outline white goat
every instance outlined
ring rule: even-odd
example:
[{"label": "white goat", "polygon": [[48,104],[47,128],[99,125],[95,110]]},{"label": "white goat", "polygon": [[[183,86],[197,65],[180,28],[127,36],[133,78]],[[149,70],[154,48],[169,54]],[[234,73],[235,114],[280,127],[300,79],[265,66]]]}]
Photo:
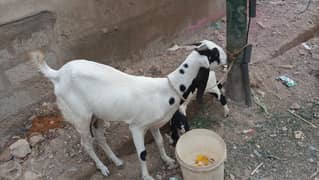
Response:
[{"label": "white goat", "polygon": [[30,53],[30,58],[36,63],[40,70],[54,85],[54,92],[57,98],[57,103],[66,121],[70,122],[76,129],[81,137],[81,143],[101,171],[103,175],[108,176],[109,172],[108,168],[103,164],[94,151],[92,142],[96,139],[101,147],[116,166],[122,166],[124,162],[115,155],[106,142],[103,126],[104,121],[125,121],[129,126],[137,152],[141,166],[142,174],[142,179],[147,180],[153,179],[149,174],[146,163],[146,152],[144,142],[144,134],[149,128],[159,149],[161,159],[169,166],[174,166],[175,161],[166,154],[163,144],[163,139],[161,134],[159,128],[169,121],[178,109],[182,99],[187,98],[188,94],[195,89],[197,89],[197,99],[200,100],[204,92],[209,74],[209,67],[212,62],[220,62],[218,50],[209,43],[202,42],[195,50],[191,52],[183,63],[173,72],[163,78],[155,78],[139,76],[135,76],[124,73],[109,66],[85,60],[74,60],[67,63],[58,70],[54,70],[49,67],[44,60],[44,54],[40,51],[34,51]]}]

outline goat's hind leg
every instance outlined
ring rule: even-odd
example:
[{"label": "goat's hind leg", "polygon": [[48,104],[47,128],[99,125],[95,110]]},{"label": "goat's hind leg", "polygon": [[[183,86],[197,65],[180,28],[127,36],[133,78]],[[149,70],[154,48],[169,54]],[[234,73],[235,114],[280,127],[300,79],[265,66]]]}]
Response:
[{"label": "goat's hind leg", "polygon": [[98,169],[100,169],[101,173],[105,176],[109,176],[110,174],[109,170],[108,169],[98,157],[95,152],[94,149],[93,143],[95,139],[93,134],[91,130],[90,129],[90,121],[85,121],[89,123],[86,123],[81,125],[82,128],[77,129],[81,137],[81,143],[84,148],[95,163]]},{"label": "goat's hind leg", "polygon": [[[97,119],[94,119],[96,124],[95,130],[96,134],[96,139],[100,147],[104,150],[107,155],[114,163],[117,167],[123,167],[123,161],[116,156],[107,143],[106,140],[104,133],[104,121],[96,118]],[[95,118],[95,116],[94,116],[91,118]]]},{"label": "goat's hind leg", "polygon": [[62,113],[65,120],[72,124],[81,136],[81,143],[84,148],[92,159],[93,159],[96,164],[97,168],[100,169],[102,174],[106,176],[110,174],[108,169],[101,161],[96,154],[94,150],[93,144],[94,138],[91,130],[90,129],[91,120],[92,116],[90,114],[88,117],[84,111],[82,115],[77,114],[72,111],[70,107],[63,99],[58,97],[57,102],[58,106]]}]

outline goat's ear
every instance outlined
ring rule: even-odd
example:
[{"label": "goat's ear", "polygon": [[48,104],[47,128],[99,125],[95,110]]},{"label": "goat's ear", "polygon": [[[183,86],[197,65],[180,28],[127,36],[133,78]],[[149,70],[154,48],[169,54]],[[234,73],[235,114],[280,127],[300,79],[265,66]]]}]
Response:
[{"label": "goat's ear", "polygon": [[200,46],[195,48],[195,50],[199,52],[201,54],[202,51],[206,51],[209,50],[207,46],[208,45],[203,44],[201,45]]},{"label": "goat's ear", "polygon": [[212,61],[216,61],[218,65],[219,63],[220,65],[220,54],[218,49],[217,48],[213,48],[211,51],[211,56],[209,59],[210,63],[214,62]]},{"label": "goat's ear", "polygon": [[203,99],[203,96],[206,88],[209,75],[209,70],[210,72],[209,68],[200,68],[199,72],[196,78],[197,90],[197,94],[196,98],[197,102],[202,103]]}]

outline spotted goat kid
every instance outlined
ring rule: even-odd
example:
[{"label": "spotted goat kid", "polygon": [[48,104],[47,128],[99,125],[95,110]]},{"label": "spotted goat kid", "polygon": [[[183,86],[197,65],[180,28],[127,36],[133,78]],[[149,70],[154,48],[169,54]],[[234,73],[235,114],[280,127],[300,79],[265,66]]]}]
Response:
[{"label": "spotted goat kid", "polygon": [[215,48],[206,43],[201,43],[198,47],[189,54],[184,62],[174,71],[169,74],[165,77],[157,78],[130,75],[120,71],[110,66],[86,60],[73,60],[62,66],[59,70],[55,70],[49,67],[45,61],[45,57],[43,53],[37,50],[30,53],[30,57],[40,70],[53,84],[58,106],[64,117],[64,119],[73,125],[80,135],[82,144],[86,151],[96,164],[101,173],[106,176],[110,175],[109,170],[96,154],[92,144],[95,139],[101,147],[116,166],[123,166],[123,161],[116,156],[108,145],[104,136],[103,124],[107,121],[122,121],[128,124],[135,145],[141,168],[143,180],[153,180],[149,173],[146,163],[147,154],[144,142],[144,136],[147,130],[150,130],[159,149],[161,159],[169,166],[175,166],[175,161],[166,154],[163,143],[163,139],[159,129],[171,119],[173,115],[178,109],[182,99],[187,98],[190,92],[197,88],[197,100],[200,101],[204,93],[209,74],[209,68],[211,63],[219,61],[219,51]]},{"label": "spotted goat kid", "polygon": [[[187,120],[186,113],[187,107],[190,102],[193,98],[193,93],[195,93],[194,89],[189,95],[183,104],[181,104],[179,108],[174,114],[170,122],[171,136],[171,144],[176,145],[177,142],[180,136],[180,135],[184,133],[190,129],[190,127]],[[220,102],[223,107],[224,111],[224,117],[227,117],[229,113],[229,109],[227,105],[227,100],[223,93],[223,88],[222,84],[217,81],[215,72],[212,70],[215,63],[211,63],[211,69],[209,73],[209,77],[205,91],[205,94],[208,94],[213,96],[217,98]],[[226,54],[222,48],[216,44],[210,41],[205,40],[200,43],[195,43],[197,46],[204,42],[217,49],[218,49],[220,56],[220,62],[217,62],[217,65],[222,65],[227,64],[227,58]]]}]

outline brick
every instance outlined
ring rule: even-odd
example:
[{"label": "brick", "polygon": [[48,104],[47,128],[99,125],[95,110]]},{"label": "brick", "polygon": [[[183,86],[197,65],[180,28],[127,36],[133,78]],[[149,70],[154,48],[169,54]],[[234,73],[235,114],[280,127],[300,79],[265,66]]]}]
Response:
[{"label": "brick", "polygon": [[6,71],[5,70],[5,75],[6,75],[11,84],[16,85],[20,84],[23,81],[30,79],[38,74],[38,70],[33,66],[31,62],[25,62],[27,63],[22,63],[17,65],[10,69]]}]

